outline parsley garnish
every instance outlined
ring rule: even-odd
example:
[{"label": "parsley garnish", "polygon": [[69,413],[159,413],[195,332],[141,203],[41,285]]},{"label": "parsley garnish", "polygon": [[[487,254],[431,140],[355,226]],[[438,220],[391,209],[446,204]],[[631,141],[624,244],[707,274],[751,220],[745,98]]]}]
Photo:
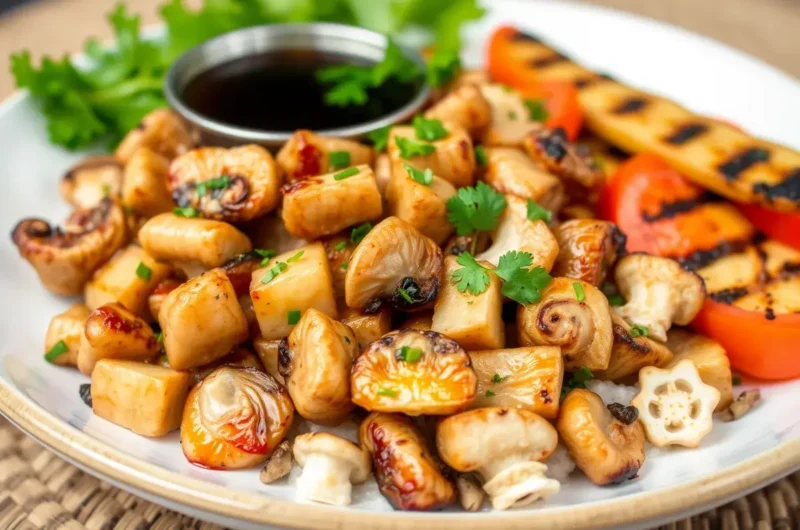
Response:
[{"label": "parsley garnish", "polygon": [[329,153],[329,164],[332,169],[337,169],[344,168],[349,166],[351,162],[351,156],[350,152],[346,151],[333,151]]},{"label": "parsley garnish", "polygon": [[534,99],[527,99],[523,101],[528,110],[530,117],[533,121],[542,122],[546,121],[549,116],[549,114],[546,109],[542,100]]},{"label": "parsley garnish", "polygon": [[492,378],[492,383],[497,384],[501,383],[510,377],[510,375],[502,376],[501,376],[497,373],[495,373]]},{"label": "parsley garnish", "polygon": [[300,319],[301,315],[301,311],[297,310],[289,310],[287,316],[287,321],[289,325],[294,325],[298,323]]},{"label": "parsley garnish", "polygon": [[418,348],[412,348],[408,346],[402,346],[398,356],[400,360],[410,363],[414,363],[418,362],[421,358],[423,354],[422,350]]},{"label": "parsley garnish", "polygon": [[572,285],[575,292],[577,301],[579,302],[583,302],[586,298],[585,292],[583,287],[581,283],[575,281]]},{"label": "parsley garnish", "polygon": [[447,219],[454,225],[459,236],[467,235],[479,231],[489,231],[495,228],[506,205],[506,200],[502,195],[480,180],[474,188],[470,187],[459,188],[456,196],[449,198],[446,204],[448,212]]},{"label": "parsley garnish", "polygon": [[335,181],[340,181],[348,178],[358,174],[360,170],[356,167],[350,168],[335,174],[333,177]]},{"label": "parsley garnish", "polygon": [[411,304],[413,303],[413,300],[408,292],[404,289],[398,286],[397,291],[403,299],[407,302]]},{"label": "parsley garnish", "polygon": [[478,295],[485,292],[490,282],[490,279],[486,268],[479,264],[469,252],[464,252],[457,257],[457,263],[463,267],[454,271],[451,277],[459,292],[463,293],[468,291],[471,295]]},{"label": "parsley garnish", "polygon": [[289,266],[284,262],[278,261],[269,270],[261,280],[261,284],[267,284],[271,281]]},{"label": "parsley garnish", "polygon": [[543,267],[539,266],[533,268],[529,268],[533,261],[532,255],[527,252],[510,251],[500,257],[495,271],[498,276],[504,280],[501,292],[505,296],[522,304],[534,303],[539,300],[541,295],[540,291],[546,287],[552,278]]},{"label": "parsley garnish", "polygon": [[431,169],[427,168],[423,171],[419,170],[408,164],[404,164],[404,167],[408,173],[409,177],[415,181],[421,184],[428,186],[432,183],[433,177],[433,173]]},{"label": "parsley garnish", "polygon": [[461,62],[456,50],[437,48],[428,61],[427,68],[427,79],[429,84],[435,88],[443,86],[454,78],[461,69]]},{"label": "parsley garnish", "polygon": [[492,397],[496,395],[492,390],[486,390],[485,395],[487,397]]},{"label": "parsley garnish", "polygon": [[532,221],[536,221],[541,220],[548,224],[552,221],[552,212],[544,207],[540,206],[530,199],[528,199],[527,204],[527,218]]},{"label": "parsley garnish", "polygon": [[447,137],[449,133],[444,127],[439,119],[428,119],[421,115],[416,115],[412,123],[417,139],[430,142]]},{"label": "parsley garnish", "polygon": [[488,157],[486,153],[485,147],[482,145],[478,145],[474,147],[474,151],[475,157],[477,162],[480,167],[486,167],[488,163]]},{"label": "parsley garnish", "polygon": [[142,262],[140,262],[137,267],[135,272],[138,277],[146,281],[150,280],[152,276],[152,270],[146,265]]},{"label": "parsley garnish", "polygon": [[420,142],[410,139],[398,136],[395,136],[395,143],[399,149],[401,158],[409,160],[417,156],[426,156],[435,152],[437,147],[432,144]]},{"label": "parsley garnish", "polygon": [[391,397],[395,397],[397,394],[395,391],[384,387],[382,387],[378,389],[377,394],[381,396]]},{"label": "parsley garnish", "polygon": [[647,327],[642,325],[635,324],[631,326],[630,335],[635,338],[643,336],[647,338],[649,331]]},{"label": "parsley garnish", "polygon": [[347,246],[347,242],[345,241],[341,241],[335,245],[334,248],[337,252],[338,251],[344,250]]},{"label": "parsley garnish", "polygon": [[183,208],[177,207],[173,209],[173,214],[180,217],[190,218],[194,218],[199,216],[199,212],[193,207],[189,206]]},{"label": "parsley garnish", "polygon": [[52,363],[55,359],[66,353],[69,349],[67,345],[63,340],[60,340],[51,347],[45,355],[45,360]]},{"label": "parsley garnish", "polygon": [[366,134],[367,139],[373,143],[373,146],[376,151],[381,152],[385,150],[388,144],[388,141],[391,127],[392,126],[388,125],[381,128],[372,131]]},{"label": "parsley garnish", "polygon": [[350,239],[354,244],[360,243],[373,227],[372,223],[367,222],[352,229]]}]

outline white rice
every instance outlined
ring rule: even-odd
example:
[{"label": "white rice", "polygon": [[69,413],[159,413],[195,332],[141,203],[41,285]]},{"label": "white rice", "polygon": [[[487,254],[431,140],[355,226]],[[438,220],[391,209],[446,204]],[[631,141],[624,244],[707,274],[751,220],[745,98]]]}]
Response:
[{"label": "white rice", "polygon": [[634,386],[618,385],[610,382],[593,379],[584,383],[587,389],[599,395],[606,405],[617,403],[628,406],[633,399],[639,392],[638,385]]},{"label": "white rice", "polygon": [[563,483],[567,480],[569,475],[576,469],[576,465],[563,445],[559,444],[546,462],[547,468],[546,475],[551,478]]}]

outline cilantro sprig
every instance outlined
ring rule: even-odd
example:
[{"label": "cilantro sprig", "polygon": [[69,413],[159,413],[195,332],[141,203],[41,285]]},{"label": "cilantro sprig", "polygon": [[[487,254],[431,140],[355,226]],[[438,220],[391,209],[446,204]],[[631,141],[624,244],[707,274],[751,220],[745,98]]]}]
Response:
[{"label": "cilantro sprig", "polygon": [[[529,252],[508,251],[499,258],[498,265],[494,272],[503,282],[501,289],[503,295],[521,304],[528,304],[536,302],[541,298],[541,291],[548,285],[552,278],[543,267],[538,266],[531,268],[533,257]],[[469,252],[463,252],[457,259],[457,263],[463,266],[452,273],[451,278],[459,292],[468,292],[473,295],[479,295],[487,290],[490,280],[488,272],[490,269],[479,263],[475,259]]]},{"label": "cilantro sprig", "polygon": [[468,252],[463,252],[458,257],[456,262],[463,267],[453,272],[451,277],[460,293],[468,292],[473,295],[478,295],[485,292],[490,282],[490,278],[486,268],[477,262],[473,256]]},{"label": "cilantro sprig", "polygon": [[458,190],[457,195],[448,199],[446,206],[448,211],[447,218],[454,226],[459,236],[472,234],[476,232],[493,230],[497,225],[500,217],[506,206],[506,201],[503,195],[499,193],[480,180],[475,187],[465,187]]},{"label": "cilantro sprig", "polygon": [[412,125],[415,131],[416,137],[420,140],[431,142],[437,140],[447,137],[449,133],[442,123],[440,119],[428,119],[421,115],[417,115],[413,120]]},{"label": "cilantro sprig", "polygon": [[428,186],[430,186],[433,180],[433,173],[431,169],[427,168],[423,171],[419,170],[408,164],[404,164],[404,168],[405,168],[410,178],[419,183]]}]

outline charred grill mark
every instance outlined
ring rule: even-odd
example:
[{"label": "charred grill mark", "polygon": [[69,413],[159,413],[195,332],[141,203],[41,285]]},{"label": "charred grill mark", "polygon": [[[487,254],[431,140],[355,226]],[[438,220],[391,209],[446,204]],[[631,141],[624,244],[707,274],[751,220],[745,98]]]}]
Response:
[{"label": "charred grill mark", "polygon": [[754,193],[764,196],[767,200],[772,201],[778,199],[787,199],[793,201],[800,202],[800,168],[795,168],[787,173],[783,181],[778,184],[770,185],[763,183],[757,183],[752,188]]},{"label": "charred grill mark", "polygon": [[552,159],[557,163],[561,161],[568,153],[566,135],[566,131],[560,127],[550,131],[546,130],[536,138],[536,142],[545,154],[547,156]]},{"label": "charred grill mark", "polygon": [[616,250],[616,258],[618,259],[627,253],[626,245],[627,241],[627,236],[619,228],[615,223],[611,229],[611,235],[610,239],[613,246]]},{"label": "charred grill mark", "polygon": [[577,78],[573,83],[575,87],[579,90],[591,85],[597,82],[599,78],[595,76],[591,76],[587,77]]},{"label": "charred grill mark", "polygon": [[740,298],[748,294],[748,289],[744,287],[738,287],[736,288],[730,288],[710,294],[709,296],[715,301],[729,305],[733,303]]},{"label": "charred grill mark", "polygon": [[672,145],[680,146],[706,133],[709,128],[706,124],[700,123],[687,123],[682,125],[670,135],[664,138],[664,141]]},{"label": "charred grill mark", "polygon": [[546,68],[553,65],[569,61],[569,58],[558,52],[554,52],[553,54],[545,57],[534,59],[529,62],[529,66],[533,68],[540,69]]},{"label": "charred grill mark", "polygon": [[752,166],[760,162],[765,162],[769,160],[770,155],[769,151],[763,148],[753,147],[737,153],[726,161],[719,165],[718,169],[728,181],[735,181],[741,174]]},{"label": "charred grill mark", "polygon": [[609,145],[605,153],[609,156],[617,158],[628,158],[628,153],[618,147],[613,145]]},{"label": "charred grill mark", "polygon": [[612,113],[618,115],[625,115],[634,114],[640,111],[648,105],[650,101],[641,97],[635,96],[626,99],[617,105],[616,107],[612,109]]},{"label": "charred grill mark", "polygon": [[670,203],[662,203],[660,212],[654,214],[644,213],[642,218],[647,222],[654,222],[663,219],[672,218],[680,214],[688,212],[703,204],[720,201],[722,199],[715,194],[710,192],[705,192],[694,198],[682,200]]},{"label": "charred grill mark", "polygon": [[751,242],[747,241],[738,241],[728,242],[726,241],[711,249],[699,250],[692,253],[687,256],[674,258],[680,263],[683,268],[694,272],[729,254],[740,252]]},{"label": "charred grill mark", "polygon": [[638,471],[640,467],[639,463],[634,461],[629,463],[619,472],[615,475],[609,478],[612,484],[619,484],[626,481],[637,477]]},{"label": "charred grill mark", "polygon": [[521,31],[518,31],[509,38],[513,41],[525,42],[538,43],[542,43],[542,41],[537,37],[529,33]]},{"label": "charred grill mark", "polygon": [[768,320],[773,320],[777,317],[776,316],[772,307],[765,309],[765,318]]},{"label": "charred grill mark", "polygon": [[615,342],[620,342],[626,345],[634,352],[643,355],[647,355],[652,351],[645,341],[636,341],[624,327],[618,324],[613,324],[612,329]]},{"label": "charred grill mark", "polygon": [[800,273],[800,263],[788,262],[784,264],[782,272],[787,275],[794,275]]}]

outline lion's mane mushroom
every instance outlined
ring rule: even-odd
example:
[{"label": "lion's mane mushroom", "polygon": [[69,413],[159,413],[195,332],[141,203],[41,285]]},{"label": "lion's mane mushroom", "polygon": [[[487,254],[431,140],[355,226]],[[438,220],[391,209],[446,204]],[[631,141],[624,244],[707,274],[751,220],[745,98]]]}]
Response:
[{"label": "lion's mane mushroom", "polygon": [[559,179],[539,167],[519,149],[507,147],[490,147],[485,150],[487,160],[484,181],[500,193],[513,195],[525,199],[531,199],[539,205],[552,211],[558,211],[564,201],[564,194],[563,185]]},{"label": "lion's mane mushroom", "polygon": [[125,165],[139,148],[146,147],[170,160],[188,151],[192,146],[193,142],[190,133],[179,116],[169,109],[157,109],[146,115],[137,126],[129,132],[114,152],[114,156],[121,164]]},{"label": "lion's mane mushroom", "polygon": [[44,220],[32,218],[21,220],[13,230],[11,236],[21,256],[33,266],[45,287],[56,295],[79,295],[95,270],[108,260],[125,243],[127,236],[127,227],[124,213],[121,207],[107,197],[94,208],[75,210],[64,224],[64,228],[53,227]]},{"label": "lion's mane mushroom", "polygon": [[637,474],[645,459],[645,435],[641,424],[637,420],[636,408],[614,404],[606,407],[598,395],[584,389],[575,389],[568,393],[561,405],[561,410],[557,423],[558,432],[570,455],[582,471],[597,485],[616,484],[632,478]]},{"label": "lion's mane mushroom", "polygon": [[310,501],[342,506],[351,504],[352,485],[365,482],[369,476],[371,469],[370,453],[348,440],[326,432],[313,432],[300,435],[295,438],[293,449],[294,458],[303,470],[296,484],[296,500],[300,502]]},{"label": "lion's mane mushroom", "polygon": [[254,368],[236,368],[224,366],[214,371],[189,393],[184,410],[181,428],[181,445],[188,462],[212,469],[239,469],[251,467],[264,462],[285,437],[293,421],[294,409],[287,391],[269,375]]},{"label": "lion's mane mushroom", "polygon": [[181,207],[192,207],[199,211],[203,217],[230,222],[245,222],[267,214],[277,206],[280,200],[281,175],[271,154],[263,147],[256,145],[245,145],[228,149],[219,147],[206,147],[195,149],[176,158],[170,165],[167,184],[174,200]]},{"label": "lion's mane mushroom", "polygon": [[366,448],[372,458],[375,476],[381,493],[396,509],[420,511],[438,510],[452,503],[457,495],[454,486],[442,472],[442,467],[429,447],[413,420],[401,414],[390,414],[374,412],[362,422],[359,431],[359,440],[362,447]]},{"label": "lion's mane mushroom", "polygon": [[686,325],[693,320],[702,307],[705,297],[705,289],[703,281],[696,273],[683,269],[677,261],[667,258],[637,253],[623,257],[618,261],[615,271],[615,278],[618,289],[627,302],[624,306],[614,308],[629,324],[647,327],[649,336],[664,343],[667,339],[666,333],[673,324]]},{"label": "lion's mane mushroom", "polygon": [[499,224],[492,233],[492,246],[476,256],[477,261],[487,261],[497,266],[500,256],[510,251],[529,252],[533,257],[533,266],[541,266],[547,270],[551,270],[559,251],[558,244],[555,237],[543,220],[532,221],[527,218],[527,203],[524,199],[510,195],[505,195],[507,206],[500,218]]},{"label": "lion's mane mushroom", "polygon": [[673,359],[673,353],[663,344],[639,333],[634,333],[633,328],[618,315],[612,312],[612,323],[613,341],[608,366],[604,369],[594,373],[596,379],[611,381],[623,381],[629,376],[637,374],[642,367],[651,366],[663,367]]},{"label": "lion's mane mushroom", "polygon": [[350,396],[349,377],[354,358],[358,353],[355,336],[350,328],[315,309],[307,309],[288,337],[279,344],[278,367],[298,412],[301,416],[316,423],[335,425],[341,422],[353,408]]},{"label": "lion's mane mushroom", "polygon": [[410,224],[395,217],[389,217],[373,228],[358,245],[351,256],[345,280],[345,298],[348,306],[355,309],[365,309],[368,313],[377,311],[383,300],[389,299],[393,307],[402,311],[416,311],[431,306],[438,293],[442,274],[442,253],[437,244],[423,235]]},{"label": "lion's mane mushroom", "polygon": [[485,480],[483,487],[489,496],[494,509],[500,510],[526,505],[557,492],[560,488],[558,481],[545,477],[546,465],[542,463],[557,447],[558,435],[548,421],[536,414],[526,410],[495,407],[489,407],[474,410],[451,416],[439,423],[436,430],[437,447],[444,462],[457,471],[466,472],[476,471]]},{"label": "lion's mane mushroom", "polygon": [[720,399],[720,392],[715,388],[702,382],[695,365],[688,359],[684,359],[668,370],[664,370],[654,367],[646,367],[639,372],[640,393],[630,403],[637,408],[649,441],[656,446],[681,445],[687,447],[697,447],[703,437],[712,430],[712,415]]},{"label": "lion's mane mushroom", "polygon": [[351,374],[351,391],[353,403],[370,411],[401,412],[411,415],[448,415],[463,409],[474,399],[477,381],[469,356],[455,341],[433,331],[406,330],[392,332],[369,345],[354,362]]},{"label": "lion's mane mushroom", "polygon": [[601,286],[606,277],[606,273],[625,250],[626,237],[614,223],[592,219],[576,219],[559,224],[553,231],[559,246],[559,254],[553,269],[553,275],[579,279],[597,287]]},{"label": "lion's mane mushroom", "polygon": [[120,195],[123,180],[122,173],[122,165],[113,157],[105,155],[87,157],[69,170],[64,174],[60,183],[60,191],[63,198],[77,208],[92,208],[96,206],[106,197],[116,197]]},{"label": "lion's mane mushroom", "polygon": [[[536,303],[518,307],[517,320],[520,343],[524,345],[547,345],[560,347],[565,363],[565,370],[573,370],[584,366],[591,370],[604,370],[608,365],[612,348],[613,338],[611,317],[607,300],[601,291],[587,283],[569,278],[554,278],[541,293],[541,299]],[[584,297],[582,301],[577,300],[575,285],[579,285]]]}]

